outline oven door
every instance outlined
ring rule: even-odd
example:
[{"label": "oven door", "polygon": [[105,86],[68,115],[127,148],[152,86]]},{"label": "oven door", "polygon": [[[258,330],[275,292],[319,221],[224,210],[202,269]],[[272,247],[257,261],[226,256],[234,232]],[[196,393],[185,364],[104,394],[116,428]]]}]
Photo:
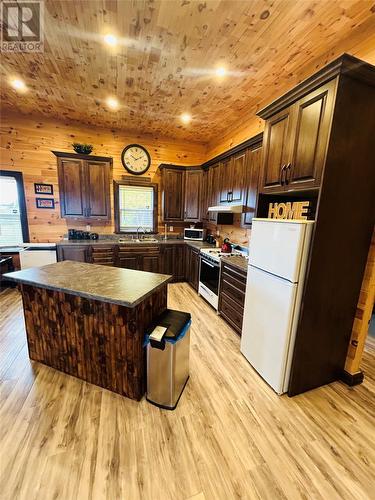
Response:
[{"label": "oven door", "polygon": [[200,282],[204,285],[210,290],[217,296],[218,294],[219,282],[220,266],[218,262],[217,264],[206,260],[204,257],[200,257]]}]

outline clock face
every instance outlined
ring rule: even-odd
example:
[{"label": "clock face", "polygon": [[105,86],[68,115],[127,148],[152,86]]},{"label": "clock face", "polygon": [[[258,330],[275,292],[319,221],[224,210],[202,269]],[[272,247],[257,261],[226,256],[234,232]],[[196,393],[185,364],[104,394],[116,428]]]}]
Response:
[{"label": "clock face", "polygon": [[136,144],[132,144],[124,148],[121,156],[123,165],[129,172],[136,175],[140,175],[145,173],[149,169],[151,161],[150,155],[147,150],[143,147]]}]

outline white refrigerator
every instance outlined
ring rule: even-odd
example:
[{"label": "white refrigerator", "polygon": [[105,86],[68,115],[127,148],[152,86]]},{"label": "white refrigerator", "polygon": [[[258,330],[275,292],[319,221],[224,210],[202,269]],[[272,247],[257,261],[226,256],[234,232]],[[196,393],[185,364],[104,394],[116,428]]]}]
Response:
[{"label": "white refrigerator", "polygon": [[284,394],[288,389],[290,371],[305,274],[314,221],[262,219],[253,219],[249,252],[249,259],[243,324],[241,342],[241,351],[253,367],[278,394]]}]

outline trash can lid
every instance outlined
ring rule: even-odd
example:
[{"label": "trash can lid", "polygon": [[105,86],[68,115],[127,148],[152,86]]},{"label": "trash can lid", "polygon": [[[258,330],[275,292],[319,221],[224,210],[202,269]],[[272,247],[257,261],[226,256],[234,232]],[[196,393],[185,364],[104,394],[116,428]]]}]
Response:
[{"label": "trash can lid", "polygon": [[160,315],[156,321],[154,326],[158,325],[166,327],[167,329],[166,333],[164,334],[164,338],[173,339],[177,338],[186,325],[191,319],[191,314],[189,313],[168,309]]}]

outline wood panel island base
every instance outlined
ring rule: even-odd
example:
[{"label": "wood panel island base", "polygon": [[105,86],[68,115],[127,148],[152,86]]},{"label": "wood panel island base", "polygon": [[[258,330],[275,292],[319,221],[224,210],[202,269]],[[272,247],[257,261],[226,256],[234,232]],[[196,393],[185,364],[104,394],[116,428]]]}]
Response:
[{"label": "wood panel island base", "polygon": [[9,278],[19,282],[22,295],[29,353],[31,359],[45,364],[56,369],[135,400],[140,400],[145,393],[145,360],[143,344],[144,333],[167,308],[167,283],[171,280],[170,276],[158,274],[68,261],[7,274]]}]

